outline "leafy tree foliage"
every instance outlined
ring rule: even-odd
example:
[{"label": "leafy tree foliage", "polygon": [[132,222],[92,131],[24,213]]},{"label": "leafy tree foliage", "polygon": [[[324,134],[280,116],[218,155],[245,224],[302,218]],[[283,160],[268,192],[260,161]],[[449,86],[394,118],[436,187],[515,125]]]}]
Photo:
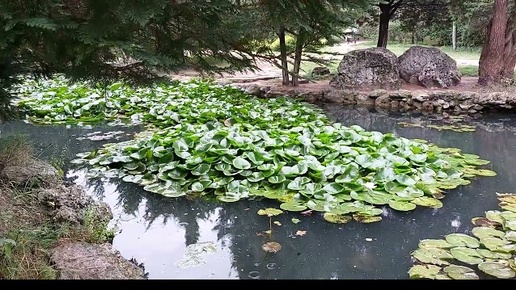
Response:
[{"label": "leafy tree foliage", "polygon": [[[248,44],[259,44],[253,49],[257,57],[272,62],[283,70],[283,85],[298,85],[299,81],[300,64],[303,59],[319,62],[325,61],[313,54],[318,52],[313,48],[321,45],[321,40],[325,44],[329,44],[336,38],[341,37],[345,29],[354,23],[357,16],[370,5],[376,1],[372,0],[351,0],[347,1],[337,0],[314,1],[308,0],[282,0],[278,1],[268,0],[252,0],[248,1],[239,1],[242,5],[242,17],[246,19],[252,19],[252,23],[256,26],[253,30],[255,39],[260,41]],[[265,43],[279,38],[280,48],[279,56]],[[287,34],[295,37],[295,46],[291,49],[287,45]],[[254,48],[247,46],[247,53]],[[304,54],[305,51],[312,54]],[[293,66],[289,70],[289,64]]]}]

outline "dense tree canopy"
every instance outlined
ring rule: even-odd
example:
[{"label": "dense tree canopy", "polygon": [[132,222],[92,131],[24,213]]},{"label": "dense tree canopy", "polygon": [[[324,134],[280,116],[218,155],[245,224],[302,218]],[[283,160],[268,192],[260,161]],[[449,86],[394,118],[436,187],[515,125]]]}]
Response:
[{"label": "dense tree canopy", "polygon": [[[3,32],[0,38],[0,95],[6,105],[8,98],[5,88],[14,81],[13,77],[19,73],[36,73],[41,74],[64,73],[74,78],[100,78],[125,77],[132,80],[145,80],[157,77],[159,72],[165,72],[188,65],[199,70],[217,71],[224,70],[240,70],[254,67],[253,58],[242,54],[235,54],[232,50],[242,39],[241,26],[227,20],[236,12],[237,4],[227,0],[198,1],[138,0],[115,0],[111,1],[89,0],[16,0],[0,2],[0,28]],[[213,60],[224,60],[228,65],[223,67],[213,65]]]}]

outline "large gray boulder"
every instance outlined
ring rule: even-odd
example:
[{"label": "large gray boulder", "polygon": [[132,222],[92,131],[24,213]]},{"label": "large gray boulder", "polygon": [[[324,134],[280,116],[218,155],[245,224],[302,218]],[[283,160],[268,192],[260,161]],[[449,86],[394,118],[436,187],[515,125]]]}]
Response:
[{"label": "large gray boulder", "polygon": [[386,48],[376,48],[370,48],[351,51],[344,55],[339,65],[337,75],[332,78],[330,82],[330,86],[336,89],[345,90],[378,89],[391,89],[398,90],[401,86],[401,80],[399,76],[398,62],[396,55]]},{"label": "large gray boulder", "polygon": [[458,85],[461,80],[461,74],[458,69],[456,61],[438,48],[432,47],[412,46],[401,55],[398,59],[400,74],[402,79],[409,83],[421,85],[428,88],[438,87],[439,88],[447,88]]}]

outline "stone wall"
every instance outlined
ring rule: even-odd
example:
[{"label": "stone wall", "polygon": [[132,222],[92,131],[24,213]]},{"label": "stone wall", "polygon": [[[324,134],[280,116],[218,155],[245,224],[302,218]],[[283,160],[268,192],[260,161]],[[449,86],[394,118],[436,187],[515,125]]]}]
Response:
[{"label": "stone wall", "polygon": [[516,108],[516,95],[509,92],[486,92],[462,91],[450,89],[440,90],[423,90],[411,91],[402,89],[393,91],[382,90],[364,91],[338,90],[334,89],[306,90],[301,87],[297,88],[284,88],[268,86],[261,86],[254,84],[231,84],[245,90],[246,92],[259,97],[267,98],[283,96],[287,96],[295,98],[299,98],[311,103],[323,102],[330,103],[338,103],[344,105],[362,106],[384,111],[407,112],[462,114],[477,114],[489,111],[506,111]]}]

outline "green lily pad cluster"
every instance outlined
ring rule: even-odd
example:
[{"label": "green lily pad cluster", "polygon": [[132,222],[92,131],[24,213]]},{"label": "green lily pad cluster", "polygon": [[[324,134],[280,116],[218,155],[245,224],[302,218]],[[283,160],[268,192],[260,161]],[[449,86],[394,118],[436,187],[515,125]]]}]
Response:
[{"label": "green lily pad cluster", "polygon": [[[363,222],[379,221],[384,205],[399,211],[410,211],[419,206],[438,208],[442,206],[443,191],[467,184],[476,175],[493,176],[495,172],[478,167],[489,163],[475,155],[462,153],[459,149],[438,147],[421,140],[413,140],[373,131],[369,132],[358,126],[347,127],[337,123],[331,123],[319,108],[286,98],[260,99],[252,97],[235,88],[197,81],[133,89],[119,84],[112,84],[102,97],[97,88],[90,88],[85,84],[68,88],[59,80],[33,85],[37,91],[21,90],[17,93],[24,96],[18,102],[33,122],[86,122],[81,118],[114,120],[118,118],[136,120],[153,125],[153,129],[137,135],[134,140],[108,144],[97,150],[80,154],[74,163],[90,165],[89,177],[106,176],[116,177],[141,185],[145,190],[169,197],[178,197],[188,195],[214,197],[221,202],[233,202],[248,198],[267,198],[281,201],[280,208],[287,211],[303,211],[308,209],[331,214],[326,220],[341,222],[353,219]],[[73,106],[68,110],[59,111],[58,115],[47,115],[65,105]],[[85,108],[87,104],[101,104],[102,111],[92,106]],[[47,110],[45,114],[38,115],[43,109]]]},{"label": "green lily pad cluster", "polygon": [[499,194],[500,206],[504,211],[495,210],[486,212],[486,216],[472,219],[473,224],[478,225],[472,229],[471,235],[456,233],[447,235],[444,239],[428,239],[420,241],[418,248],[410,254],[417,262],[409,271],[409,277],[415,279],[479,279],[477,270],[494,277],[501,279],[513,279],[516,275],[516,194]]},{"label": "green lily pad cluster", "polygon": [[299,102],[291,102],[283,98],[267,100],[250,97],[238,88],[199,81],[181,82],[134,88],[119,82],[103,87],[93,85],[87,82],[70,83],[63,77],[58,76],[52,79],[40,79],[36,80],[28,78],[13,89],[12,93],[18,97],[17,105],[26,115],[28,121],[38,124],[71,124],[118,120],[131,124],[147,123],[162,128],[169,127],[180,123],[201,124],[213,121],[229,123],[246,123],[260,127],[268,127],[270,122],[285,128],[316,120],[327,120],[318,108],[307,106]]}]

